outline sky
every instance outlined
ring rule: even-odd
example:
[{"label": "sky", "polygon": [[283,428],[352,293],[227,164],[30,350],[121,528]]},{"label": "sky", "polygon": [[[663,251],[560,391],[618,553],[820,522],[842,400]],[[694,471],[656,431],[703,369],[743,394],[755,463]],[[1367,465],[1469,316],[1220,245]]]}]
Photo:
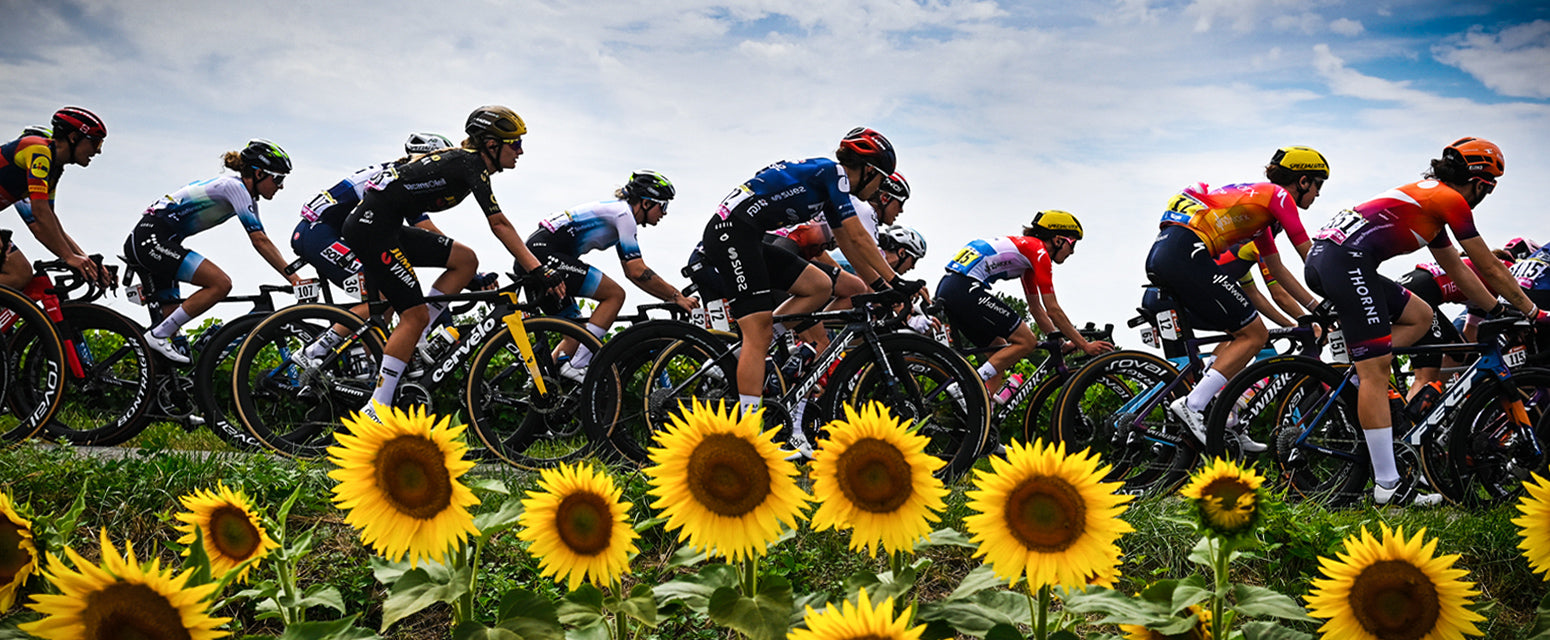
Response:
[{"label": "sky", "polygon": [[[481,104],[507,104],[529,125],[521,161],[491,179],[505,213],[522,234],[566,207],[607,197],[637,168],[661,170],[679,189],[664,222],[639,234],[646,262],[672,282],[722,196],[770,162],[829,155],[853,126],[871,126],[890,138],[914,193],[899,220],[927,237],[930,253],[913,275],[935,284],[947,259],[970,239],[1014,234],[1041,208],[1071,211],[1084,223],[1087,237],[1055,272],[1056,294],[1072,320],[1115,323],[1121,344],[1138,343],[1124,324],[1140,300],[1144,261],[1167,198],[1188,184],[1256,181],[1276,147],[1305,144],[1326,154],[1333,174],[1302,222],[1314,230],[1340,210],[1419,177],[1444,146],[1463,135],[1488,138],[1503,148],[1507,175],[1475,213],[1483,236],[1494,247],[1517,235],[1550,241],[1550,221],[1532,186],[1550,175],[1550,4],[1459,0],[1136,0],[1037,2],[974,0],[535,1],[397,0],[276,3],[161,1],[0,0],[0,76],[11,89],[0,100],[0,137],[13,137],[67,103],[91,108],[108,122],[109,138],[92,166],[67,168],[55,202],[66,229],[87,250],[116,256],[144,208],[166,193],[220,173],[220,155],[258,136],[281,144],[296,164],[282,192],[259,208],[270,237],[287,253],[301,204],[358,168],[398,157],[410,131],[440,132],[457,141],[467,114]],[[234,220],[185,242],[232,274],[237,294],[277,280]],[[510,271],[511,261],[471,201],[434,217],[440,228],[477,251],[486,270]],[[1425,252],[1386,263],[1382,272],[1394,277],[1431,258]],[[625,283],[611,250],[585,258]],[[18,242],[33,260],[49,255],[40,243],[18,229]],[[109,303],[143,324],[146,313],[119,298]],[[652,300],[626,285],[630,304]],[[1302,266],[1282,239],[1294,274]]]}]

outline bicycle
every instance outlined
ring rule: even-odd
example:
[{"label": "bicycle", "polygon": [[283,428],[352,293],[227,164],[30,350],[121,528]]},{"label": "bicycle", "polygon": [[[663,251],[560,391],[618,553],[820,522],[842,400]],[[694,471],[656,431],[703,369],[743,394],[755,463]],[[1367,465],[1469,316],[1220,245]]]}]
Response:
[{"label": "bicycle", "polygon": [[[1430,486],[1456,505],[1488,505],[1510,500],[1521,492],[1521,483],[1532,472],[1543,472],[1548,462],[1543,444],[1550,436],[1535,423],[1550,410],[1550,370],[1519,368],[1526,357],[1522,346],[1504,335],[1510,329],[1525,326],[1523,320],[1510,317],[1482,322],[1476,343],[1393,348],[1395,355],[1426,353],[1480,354],[1436,399],[1418,397],[1409,407],[1393,406],[1396,453],[1403,475],[1423,474]],[[1243,407],[1236,413],[1246,417],[1245,426],[1268,437],[1272,480],[1296,498],[1344,506],[1361,500],[1370,477],[1369,458],[1357,413],[1355,367],[1340,367],[1302,356],[1282,356],[1252,365],[1224,387],[1218,403],[1207,418],[1213,436],[1222,429],[1234,405]],[[1344,352],[1337,343],[1331,351]]]},{"label": "bicycle", "polygon": [[[1057,331],[1048,334],[1035,345],[1035,353],[1041,353],[1045,356],[1033,365],[1033,370],[1003,403],[993,402],[990,424],[996,426],[1012,424],[1020,429],[1006,429],[1001,439],[1018,438],[1023,442],[1031,442],[1047,434],[1059,393],[1076,369],[1069,366],[1064,348],[1066,339]],[[1079,330],[1086,340],[1112,342],[1112,324],[1099,331],[1093,323],[1089,323]],[[966,357],[993,353],[1002,347],[995,346],[980,348],[959,348],[959,353]],[[1033,353],[1022,362],[1033,362]],[[992,446],[1005,443],[986,443]]]},{"label": "bicycle", "polygon": [[[539,469],[584,457],[591,450],[580,425],[577,384],[558,374],[563,358],[555,350],[567,337],[596,352],[599,341],[578,324],[560,318],[527,316],[537,312],[536,304],[519,302],[517,292],[531,277],[514,277],[519,281],[502,289],[429,297],[427,301],[487,303],[488,311],[475,321],[458,324],[458,337],[421,369],[407,371],[401,380],[396,404],[430,405],[439,387],[456,383],[456,372],[467,363],[469,368],[458,408],[466,414],[470,428],[495,456],[518,468]],[[294,457],[321,457],[345,418],[363,407],[371,398],[388,329],[385,317],[387,301],[371,301],[366,320],[335,305],[298,305],[276,312],[257,325],[238,351],[231,385],[240,420],[253,437],[275,452]],[[336,324],[346,333],[315,363],[301,355],[304,348]]]},{"label": "bicycle", "polygon": [[37,434],[56,415],[65,394],[66,361],[64,348],[55,327],[44,310],[22,292],[0,285],[0,392],[6,400],[0,407],[0,440],[8,444],[24,440]]}]

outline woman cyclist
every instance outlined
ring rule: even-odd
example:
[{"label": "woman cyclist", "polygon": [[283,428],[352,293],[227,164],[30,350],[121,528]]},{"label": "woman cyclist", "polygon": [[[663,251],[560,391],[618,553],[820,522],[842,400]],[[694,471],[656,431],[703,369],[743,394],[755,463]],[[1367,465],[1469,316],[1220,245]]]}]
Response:
[{"label": "woman cyclist", "polygon": [[[70,164],[88,166],[101,149],[107,133],[104,122],[90,110],[67,105],[53,115],[50,128],[28,127],[19,138],[0,145],[0,210],[14,204],[24,223],[46,248],[88,278],[101,282],[106,275],[64,229],[54,209],[54,194],[65,167]],[[0,283],[21,290],[33,279],[31,262],[11,243],[9,230],[0,234]]]},{"label": "woman cyclist", "polygon": [[[300,278],[286,273],[288,262],[264,232],[258,213],[258,200],[274,198],[292,167],[291,159],[277,144],[263,139],[251,139],[241,151],[229,151],[222,158],[228,173],[188,185],[150,205],[124,245],[126,261],[149,272],[154,293],[147,299],[162,304],[163,321],[146,332],[145,338],[152,348],[173,362],[188,363],[190,359],[171,343],[181,326],[211,308],[230,293],[232,280],[218,265],[182,245],[183,241],[237,215],[257,253],[272,267],[294,285]],[[179,294],[179,282],[188,282],[199,288],[176,307],[169,305]]]},{"label": "woman cyclist", "polygon": [[[642,170],[632,173],[625,185],[615,191],[613,199],[578,205],[541,222],[538,229],[526,239],[528,248],[545,266],[561,273],[569,295],[597,300],[597,305],[584,327],[601,340],[617,317],[626,298],[624,289],[600,270],[583,262],[579,257],[591,251],[615,247],[626,277],[638,287],[661,300],[674,303],[686,311],[692,311],[698,304],[697,300],[684,295],[644,263],[637,237],[638,227],[659,225],[677,191],[670,181],[655,171]],[[573,340],[567,340],[559,346],[560,351],[573,356],[559,369],[562,376],[580,382],[593,354]],[[579,315],[573,303],[562,314]]]},{"label": "woman cyclist", "polygon": [[[1472,211],[1495,187],[1504,170],[1504,158],[1498,146],[1486,140],[1466,137],[1446,146],[1440,159],[1433,159],[1422,181],[1402,185],[1334,216],[1317,234],[1305,268],[1309,285],[1334,304],[1359,378],[1369,383],[1358,385],[1358,415],[1367,443],[1375,480],[1373,499],[1379,506],[1412,493],[1402,489],[1394,454],[1392,426],[1387,391],[1392,347],[1414,345],[1431,326],[1432,307],[1376,271],[1382,261],[1427,247],[1444,270],[1475,305],[1498,312],[1504,308],[1460,258],[1447,235],[1450,228],[1483,277],[1515,307],[1541,323],[1550,318],[1527,297],[1476,230]],[[1437,504],[1442,496],[1430,494],[1413,497],[1416,504]]]},{"label": "woman cyclist", "polygon": [[[1202,413],[1212,398],[1262,349],[1269,335],[1263,320],[1236,281],[1222,272],[1215,260],[1224,250],[1242,241],[1253,241],[1269,273],[1305,308],[1313,309],[1317,302],[1282,263],[1273,235],[1283,230],[1300,255],[1306,256],[1310,242],[1299,216],[1299,209],[1308,209],[1318,196],[1330,170],[1324,156],[1312,148],[1296,146],[1278,149],[1265,169],[1266,182],[1235,184],[1213,188],[1201,182],[1172,197],[1160,220],[1161,230],[1146,260],[1146,271],[1149,281],[1169,291],[1197,323],[1196,328],[1228,332],[1232,339],[1217,349],[1214,362],[1187,396],[1170,403],[1170,411],[1180,418],[1203,446],[1207,437]],[[1265,451],[1264,445],[1240,436],[1238,440],[1246,452]]]},{"label": "woman cyclist", "polygon": [[525,271],[538,271],[545,282],[563,296],[561,274],[541,265],[499,207],[490,185],[490,175],[514,167],[522,152],[522,136],[528,131],[520,117],[506,106],[489,105],[473,110],[464,126],[468,136],[460,147],[414,158],[404,164],[385,168],[368,186],[359,205],[347,217],[343,230],[344,241],[360,255],[368,291],[383,296],[400,315],[399,322],[386,343],[373,398],[360,412],[367,418],[377,420],[374,404],[391,406],[402,374],[416,346],[444,305],[428,305],[413,266],[445,267],[429,293],[433,296],[462,290],[475,275],[479,261],[471,249],[444,236],[404,223],[424,213],[447,210],[472,195],[484,214],[491,231]]},{"label": "woman cyclist", "polygon": [[729,290],[731,316],[737,319],[742,339],[737,371],[739,405],[747,412],[761,407],[765,356],[773,336],[774,289],[788,290],[793,296],[780,305],[780,313],[804,313],[819,310],[829,301],[833,289],[827,276],[796,254],[763,242],[765,233],[823,215],[835,233],[837,245],[865,278],[870,278],[878,288],[891,286],[913,295],[924,283],[901,280],[882,259],[873,236],[865,230],[849,197],[871,198],[896,167],[896,154],[888,140],[873,129],[855,128],[841,140],[835,159],[821,158],[775,163],[760,171],[725,198],[703,232],[705,261],[719,272]]}]

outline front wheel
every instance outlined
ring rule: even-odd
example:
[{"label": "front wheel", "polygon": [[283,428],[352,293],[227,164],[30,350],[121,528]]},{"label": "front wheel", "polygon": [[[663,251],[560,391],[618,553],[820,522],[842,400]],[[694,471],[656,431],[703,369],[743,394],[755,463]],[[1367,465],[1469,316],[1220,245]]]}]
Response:
[{"label": "front wheel", "polygon": [[1093,451],[1110,469],[1104,481],[1120,483],[1122,493],[1161,495],[1170,492],[1182,482],[1197,456],[1183,434],[1185,427],[1169,413],[1166,405],[1188,389],[1183,384],[1168,387],[1180,373],[1168,361],[1150,353],[1138,351],[1114,351],[1095,357],[1070,377],[1058,397],[1051,430],[1055,438],[1064,443],[1067,452]]},{"label": "front wheel", "polygon": [[553,468],[559,464],[580,459],[592,450],[592,443],[583,427],[585,408],[580,401],[582,385],[560,375],[562,360],[557,352],[559,345],[568,337],[596,354],[601,347],[599,340],[581,326],[564,319],[538,317],[525,319],[523,324],[537,372],[546,389],[539,393],[533,371],[509,329],[503,328],[488,339],[474,358],[468,376],[466,403],[471,428],[494,455],[514,466],[525,469]]},{"label": "front wheel", "polygon": [[66,370],[63,351],[58,333],[43,310],[23,293],[0,285],[0,356],[4,356],[0,363],[0,389],[6,401],[0,407],[0,442],[14,443],[32,436],[53,418],[61,404],[65,389]]},{"label": "front wheel", "polygon": [[[1513,372],[1508,386],[1489,378],[1472,390],[1447,429],[1445,437],[1423,444],[1422,460],[1427,466],[1426,471],[1435,488],[1451,501],[1469,506],[1492,506],[1516,500],[1523,492],[1523,485],[1535,473],[1545,475],[1550,464],[1543,427],[1550,427],[1544,416],[1550,415],[1550,371],[1538,369],[1521,369]],[[1518,402],[1525,413],[1514,419]],[[1431,446],[1445,446],[1446,452],[1434,452]]]},{"label": "front wheel", "polygon": [[203,340],[197,357],[194,379],[194,395],[206,427],[231,446],[240,450],[261,450],[265,446],[245,428],[238,414],[232,386],[225,382],[232,379],[238,351],[247,337],[266,314],[253,313],[235,318],[227,322],[209,340]]},{"label": "front wheel", "polygon": [[111,446],[127,441],[136,435],[146,426],[151,405],[154,374],[149,348],[138,325],[115,311],[94,304],[68,303],[60,307],[64,320],[60,327],[61,336],[79,364],[79,372],[72,364],[66,377],[68,390],[54,419],[45,426],[45,432],[51,439],[76,445]]}]

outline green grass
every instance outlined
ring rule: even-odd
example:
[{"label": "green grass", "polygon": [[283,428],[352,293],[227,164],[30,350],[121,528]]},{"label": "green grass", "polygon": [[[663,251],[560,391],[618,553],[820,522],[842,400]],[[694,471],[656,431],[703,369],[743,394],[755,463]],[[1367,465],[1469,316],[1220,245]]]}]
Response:
[{"label": "green grass", "polygon": [[[42,514],[66,509],[80,490],[88,492],[87,509],[72,545],[89,558],[97,557],[96,532],[104,527],[115,540],[132,540],[140,554],[154,550],[175,567],[178,563],[163,544],[176,537],[167,519],[178,509],[177,497],[220,481],[244,491],[270,513],[298,486],[303,490],[289,527],[317,532],[315,551],[299,569],[302,585],[326,582],[338,587],[351,607],[364,607],[367,626],[380,622],[382,590],[369,575],[366,550],[330,503],[331,485],[326,464],[226,451],[218,440],[203,441],[212,451],[181,451],[181,446],[198,444],[200,437],[171,424],[152,428],[137,444],[154,446],[110,460],[67,449],[25,445],[0,452],[0,480],[4,489]],[[1317,557],[1334,555],[1344,537],[1364,526],[1374,530],[1381,521],[1413,531],[1425,527],[1441,553],[1456,553],[1483,594],[1475,600],[1487,604],[1486,638],[1520,639],[1547,587],[1518,552],[1513,507],[1474,511],[1455,509],[1329,511],[1315,505],[1289,505],[1268,515],[1264,536],[1268,546],[1235,565],[1235,580],[1262,585],[1295,596],[1304,595],[1317,571]],[[1152,578],[1183,578],[1197,569],[1185,559],[1196,540],[1189,525],[1178,519],[1185,505],[1176,498],[1135,503],[1124,516],[1137,530],[1120,541],[1127,555],[1119,588],[1133,592]],[[765,570],[788,577],[799,594],[821,591],[837,595],[848,577],[859,570],[879,571],[887,561],[849,551],[847,535],[803,529],[795,539],[781,544],[765,563]],[[491,618],[501,592],[518,586],[556,597],[561,589],[538,575],[538,564],[512,535],[504,535],[487,547],[483,568],[482,615]],[[629,583],[657,584],[671,578],[675,571],[667,566],[677,546],[676,534],[657,527],[645,531]],[[920,586],[923,600],[942,598],[978,563],[966,548],[931,549],[934,566]],[[706,621],[679,610],[652,637],[697,640],[727,637]],[[449,614],[445,608],[433,608],[396,625],[391,638],[444,637]],[[620,470],[616,476],[638,519],[649,516],[646,477],[641,472]],[[504,481],[515,495],[533,487],[536,475],[490,466],[475,473]],[[235,618],[241,633],[275,633],[277,628],[255,622],[250,604],[217,613]],[[958,485],[941,524],[962,530],[967,484]],[[15,608],[0,620],[4,627],[32,616]],[[499,496],[488,496],[480,511],[495,509]]]}]

